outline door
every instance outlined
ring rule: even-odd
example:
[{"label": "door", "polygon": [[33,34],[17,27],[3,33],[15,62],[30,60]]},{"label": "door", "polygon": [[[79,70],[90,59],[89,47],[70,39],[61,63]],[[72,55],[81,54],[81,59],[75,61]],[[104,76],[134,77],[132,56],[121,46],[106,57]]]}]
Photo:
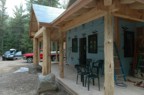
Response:
[{"label": "door", "polygon": [[80,65],[86,65],[86,38],[80,38],[79,43],[79,59]]},{"label": "door", "polygon": [[134,32],[128,31],[124,31],[124,56],[127,57],[133,57],[134,53]]}]

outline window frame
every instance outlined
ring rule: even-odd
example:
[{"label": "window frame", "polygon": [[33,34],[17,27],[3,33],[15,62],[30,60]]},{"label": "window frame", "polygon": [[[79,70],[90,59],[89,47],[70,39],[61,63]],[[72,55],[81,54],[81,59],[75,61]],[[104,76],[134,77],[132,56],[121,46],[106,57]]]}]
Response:
[{"label": "window frame", "polygon": [[96,34],[90,35],[88,37],[88,53],[97,53],[98,51],[98,37],[97,32]]}]

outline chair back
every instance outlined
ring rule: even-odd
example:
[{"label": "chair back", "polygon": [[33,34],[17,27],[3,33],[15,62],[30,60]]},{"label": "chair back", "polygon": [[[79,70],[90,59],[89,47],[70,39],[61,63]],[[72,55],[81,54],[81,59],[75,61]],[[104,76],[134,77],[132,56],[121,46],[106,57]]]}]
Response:
[{"label": "chair back", "polygon": [[101,67],[101,70],[104,63],[104,60],[97,60],[97,61],[92,63],[92,72],[95,73],[99,74],[99,70]]},{"label": "chair back", "polygon": [[91,63],[92,63],[92,59],[87,59],[86,62],[86,66],[90,67]]},{"label": "chair back", "polygon": [[92,66],[96,67],[94,66],[96,66],[100,68],[102,68],[103,64],[104,64],[104,60],[98,60],[95,62],[93,62]]},{"label": "chair back", "polygon": [[78,73],[82,72],[81,65],[75,65],[75,67],[77,71],[77,73]]}]

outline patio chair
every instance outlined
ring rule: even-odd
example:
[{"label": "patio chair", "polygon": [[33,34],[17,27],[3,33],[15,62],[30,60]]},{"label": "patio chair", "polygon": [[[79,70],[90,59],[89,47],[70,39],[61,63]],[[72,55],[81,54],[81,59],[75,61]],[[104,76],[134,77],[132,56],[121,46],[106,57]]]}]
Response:
[{"label": "patio chair", "polygon": [[98,87],[100,92],[100,82],[99,71],[101,64],[101,60],[99,60],[97,61],[92,63],[92,67],[89,74],[86,76],[85,83],[85,87],[87,83],[88,85],[88,90],[89,92],[90,81],[92,78],[93,82],[93,86],[94,84],[95,86],[94,81],[96,77],[98,80]]},{"label": "patio chair", "polygon": [[80,75],[81,77],[81,81],[84,86],[84,78],[85,72],[82,66],[80,65],[75,65],[75,67],[77,71],[77,73],[76,84],[78,84],[78,79]]},{"label": "patio chair", "polygon": [[86,65],[83,66],[79,65],[75,65],[75,67],[77,70],[77,74],[76,85],[78,82],[78,78],[80,74],[81,77],[81,81],[84,87],[85,83],[84,85],[85,81],[85,76],[89,74],[90,70],[90,63],[93,61],[91,59],[87,59],[86,61]]},{"label": "patio chair", "polygon": [[89,67],[90,68],[92,61],[92,59],[86,59],[86,67]]}]

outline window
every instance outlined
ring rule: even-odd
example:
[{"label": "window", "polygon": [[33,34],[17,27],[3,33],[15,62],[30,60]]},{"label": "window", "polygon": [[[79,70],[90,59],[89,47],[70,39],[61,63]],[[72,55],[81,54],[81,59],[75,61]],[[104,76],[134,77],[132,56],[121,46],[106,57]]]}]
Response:
[{"label": "window", "polygon": [[97,34],[92,34],[94,35],[89,35],[88,38],[88,52],[91,53],[97,53]]},{"label": "window", "polygon": [[72,52],[77,52],[78,50],[78,42],[77,38],[73,38],[72,41]]}]

